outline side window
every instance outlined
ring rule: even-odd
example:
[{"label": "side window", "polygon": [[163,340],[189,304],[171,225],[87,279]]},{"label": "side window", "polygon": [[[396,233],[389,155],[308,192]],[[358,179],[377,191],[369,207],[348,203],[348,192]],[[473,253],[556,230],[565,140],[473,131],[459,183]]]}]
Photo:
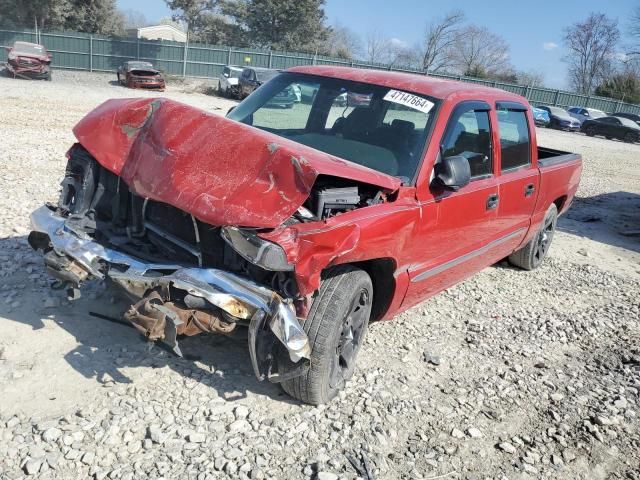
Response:
[{"label": "side window", "polygon": [[445,157],[460,155],[466,157],[469,161],[472,179],[484,177],[493,174],[491,136],[489,114],[488,110],[468,110],[460,112],[451,118],[444,138],[443,147]]},{"label": "side window", "polygon": [[226,66],[223,70],[223,76],[228,78],[230,75],[230,69],[227,67]]},{"label": "side window", "polygon": [[507,110],[500,110],[498,116],[499,131],[501,154],[501,170],[503,171],[517,168],[529,165],[531,161],[530,156],[530,141],[528,125],[525,111]]}]

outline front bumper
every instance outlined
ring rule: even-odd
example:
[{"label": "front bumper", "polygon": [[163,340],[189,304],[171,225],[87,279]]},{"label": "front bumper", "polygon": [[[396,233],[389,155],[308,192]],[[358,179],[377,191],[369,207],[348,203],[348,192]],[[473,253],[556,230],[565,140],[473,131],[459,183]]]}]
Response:
[{"label": "front bumper", "polygon": [[271,381],[281,381],[270,375],[269,359],[264,359],[272,348],[258,344],[274,336],[287,351],[292,364],[298,363],[303,359],[309,359],[311,350],[308,338],[296,317],[294,308],[275,292],[244,278],[219,269],[207,268],[188,268],[178,265],[148,263],[102,245],[83,233],[71,230],[64,219],[46,205],[31,213],[32,232],[29,238],[33,247],[42,246],[48,239],[48,246],[69,265],[64,271],[48,269],[55,277],[79,287],[82,280],[93,278],[109,279],[122,288],[134,299],[141,299],[149,290],[167,288],[176,289],[202,300],[203,305],[222,310],[234,318],[250,321],[249,334],[249,348],[254,371],[260,380],[268,377]]}]

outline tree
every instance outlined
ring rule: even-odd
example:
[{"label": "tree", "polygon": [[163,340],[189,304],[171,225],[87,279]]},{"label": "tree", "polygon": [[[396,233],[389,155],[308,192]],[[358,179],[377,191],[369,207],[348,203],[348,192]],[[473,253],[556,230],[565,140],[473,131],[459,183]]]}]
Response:
[{"label": "tree", "polygon": [[640,56],[640,4],[633,11],[629,20],[628,27],[628,32],[633,41],[628,55],[636,56]]},{"label": "tree", "polygon": [[620,35],[616,20],[611,19],[604,14],[593,13],[583,22],[579,22],[565,29],[564,42],[569,52],[565,58],[569,66],[569,78],[573,89],[579,93],[586,94],[592,93],[596,85],[602,82],[611,72],[616,48]]},{"label": "tree", "polygon": [[237,4],[234,9],[234,16],[236,20],[242,27],[251,43],[257,46],[281,50],[306,51],[318,51],[326,41],[330,31],[325,25],[324,0],[238,0]]},{"label": "tree", "polygon": [[3,21],[15,26],[22,27],[27,27],[34,26],[37,22],[38,28],[62,28],[73,7],[71,0],[0,0],[0,17]]},{"label": "tree", "polygon": [[329,28],[327,39],[321,51],[324,55],[325,54],[345,59],[352,59],[358,56],[362,53],[362,43],[357,34],[347,27],[338,22]]},{"label": "tree", "polygon": [[16,26],[31,26],[37,23],[40,28],[77,30],[88,33],[113,34],[123,34],[123,16],[116,8],[115,0],[0,0],[0,18]]},{"label": "tree", "polygon": [[445,71],[453,66],[452,50],[461,32],[461,25],[464,21],[465,17],[463,11],[455,10],[445,15],[442,19],[433,21],[425,30],[423,42],[422,67],[424,71],[435,72]]},{"label": "tree", "polygon": [[90,33],[95,33],[107,35],[120,35],[124,34],[124,18],[120,11],[116,8],[116,0],[72,0],[73,6],[72,11],[65,21],[65,28]]},{"label": "tree", "polygon": [[487,28],[474,25],[470,25],[463,28],[455,38],[451,52],[451,64],[462,74],[468,76],[478,76],[488,78],[490,73],[495,75],[512,70],[509,58],[509,47],[503,38],[491,32]]},{"label": "tree", "polygon": [[126,29],[134,29],[150,25],[147,19],[143,13],[138,10],[129,9],[121,11],[125,30]]},{"label": "tree", "polygon": [[531,70],[527,71],[520,71],[516,72],[517,81],[520,85],[524,85],[534,87],[540,87],[544,85],[544,77],[542,73],[538,71]]},{"label": "tree", "polygon": [[386,63],[390,61],[391,55],[391,41],[387,38],[384,35],[380,30],[374,29],[367,32],[365,39],[365,60],[371,62]]},{"label": "tree", "polygon": [[190,40],[216,44],[232,44],[240,46],[245,44],[240,27],[234,17],[242,12],[242,7],[235,2],[226,2],[219,0],[165,0],[168,6],[173,11],[173,20],[185,25]]},{"label": "tree", "polygon": [[631,103],[640,103],[640,78],[635,72],[627,71],[612,76],[601,83],[595,90],[595,95],[612,98]]}]

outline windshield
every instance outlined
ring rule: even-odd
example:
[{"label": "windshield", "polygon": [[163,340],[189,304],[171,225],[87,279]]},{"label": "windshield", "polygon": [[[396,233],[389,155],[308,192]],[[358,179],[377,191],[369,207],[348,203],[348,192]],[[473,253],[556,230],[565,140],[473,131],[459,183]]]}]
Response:
[{"label": "windshield", "polygon": [[255,72],[258,80],[264,83],[270,80],[276,76],[280,73],[278,70],[257,70],[256,68]]},{"label": "windshield", "polygon": [[131,69],[147,69],[154,68],[152,64],[148,62],[128,62],[127,66]]},{"label": "windshield", "polygon": [[46,50],[42,46],[34,44],[19,42],[14,43],[14,49],[16,53],[24,53],[22,54],[41,56],[46,54]]},{"label": "windshield", "polygon": [[557,116],[567,116],[567,112],[561,108],[555,107],[549,106],[551,107],[548,107],[551,113]]},{"label": "windshield", "polygon": [[231,112],[229,118],[270,132],[346,160],[401,178],[406,183],[413,179],[417,171],[428,133],[434,121],[434,107],[437,103],[436,99],[375,85],[360,83],[339,79],[292,73],[283,73],[261,87]]},{"label": "windshield", "polygon": [[587,109],[589,113],[592,118],[599,118],[604,117],[607,115],[605,113],[599,110],[593,109]]},{"label": "windshield", "polygon": [[638,128],[638,125],[633,121],[629,119],[622,117],[617,117],[623,125],[634,129]]}]

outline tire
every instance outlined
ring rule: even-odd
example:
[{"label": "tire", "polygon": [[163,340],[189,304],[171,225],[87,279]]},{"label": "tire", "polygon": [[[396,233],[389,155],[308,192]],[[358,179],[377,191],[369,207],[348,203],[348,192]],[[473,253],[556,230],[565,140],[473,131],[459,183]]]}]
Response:
[{"label": "tire", "polygon": [[585,133],[587,136],[594,137],[596,134],[596,130],[594,126],[592,125],[588,125],[585,129]]},{"label": "tire", "polygon": [[122,86],[122,81],[119,73],[117,73],[117,81],[120,86]]},{"label": "tire", "polygon": [[624,137],[624,141],[628,143],[634,143],[638,141],[638,135],[628,132]]},{"label": "tire", "polygon": [[45,81],[50,81],[48,82],[52,81],[52,71],[49,71],[45,77]]},{"label": "tire", "polygon": [[357,354],[365,339],[371,310],[373,289],[371,279],[365,271],[349,265],[342,265],[330,269],[324,274],[319,292],[311,307],[309,315],[303,326],[309,338],[312,350],[309,369],[304,375],[286,381],[281,384],[286,393],[303,402],[315,405],[326,403],[335,397],[353,375]]},{"label": "tire", "polygon": [[508,259],[511,264],[525,270],[532,270],[540,266],[546,257],[548,253],[555,231],[557,222],[558,212],[556,205],[552,204],[548,209],[546,213],[540,229],[536,234],[526,245],[509,256]]}]

